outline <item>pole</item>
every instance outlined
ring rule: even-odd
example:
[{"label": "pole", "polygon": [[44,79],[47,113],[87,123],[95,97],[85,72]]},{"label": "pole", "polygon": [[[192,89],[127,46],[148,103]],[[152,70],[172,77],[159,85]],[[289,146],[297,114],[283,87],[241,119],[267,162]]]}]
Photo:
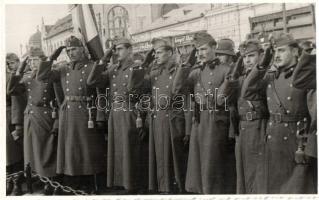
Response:
[{"label": "pole", "polygon": [[287,30],[287,20],[286,11],[286,7],[285,3],[282,3],[282,7],[283,17],[283,29],[284,33],[285,33],[289,32]]}]

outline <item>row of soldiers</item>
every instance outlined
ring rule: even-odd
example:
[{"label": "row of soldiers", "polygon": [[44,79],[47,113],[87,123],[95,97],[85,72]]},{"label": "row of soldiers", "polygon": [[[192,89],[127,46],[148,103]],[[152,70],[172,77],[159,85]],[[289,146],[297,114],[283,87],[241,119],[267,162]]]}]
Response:
[{"label": "row of soldiers", "polygon": [[[279,34],[271,38],[271,42],[264,49],[258,40],[249,39],[240,44],[239,53],[235,54],[233,41],[229,39],[222,39],[216,42],[210,34],[201,32],[194,35],[194,46],[187,59],[179,63],[169,40],[158,38],[152,40],[153,47],[141,61],[133,60],[132,43],[126,38],[117,40],[112,48],[107,50],[101,61],[92,61],[87,57],[83,43],[73,35],[49,57],[45,57],[40,49],[32,49],[27,57],[19,64],[19,59],[13,54],[7,54],[7,172],[12,173],[27,164],[38,174],[60,182],[73,188],[90,192],[99,190],[96,178],[106,173],[106,186],[113,189],[124,189],[129,194],[143,193],[178,194],[188,193],[203,194],[219,194],[316,193],[317,183],[316,164],[317,150],[311,147],[316,147],[316,57],[313,45],[302,49],[296,40],[289,34]],[[64,49],[70,59],[69,63],[55,67],[54,62]],[[44,187],[44,194],[52,194],[52,189],[48,183]],[[17,187],[13,194],[18,195],[21,191]],[[21,146],[23,137],[23,157]],[[24,111],[24,119],[20,118]]]}]

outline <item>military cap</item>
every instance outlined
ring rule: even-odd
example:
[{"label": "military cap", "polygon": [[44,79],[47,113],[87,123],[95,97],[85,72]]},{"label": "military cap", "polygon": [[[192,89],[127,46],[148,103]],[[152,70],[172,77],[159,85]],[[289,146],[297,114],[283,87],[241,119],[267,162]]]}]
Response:
[{"label": "military cap", "polygon": [[6,56],[6,61],[19,61],[19,60],[18,56],[14,53],[7,53]]},{"label": "military cap", "polygon": [[28,51],[29,56],[34,57],[41,57],[45,56],[43,51],[41,50],[43,49],[37,48],[30,48],[29,53]]},{"label": "military cap", "polygon": [[291,34],[284,33],[280,33],[276,35],[275,35],[273,39],[273,45],[275,48],[278,47],[286,45],[297,44],[298,44],[296,40],[295,40]]},{"label": "military cap", "polygon": [[80,39],[79,39],[72,35],[72,36],[69,37],[66,42],[66,47],[83,47],[83,45]]},{"label": "military cap", "polygon": [[200,46],[204,45],[210,42],[213,42],[211,43],[216,44],[216,42],[214,38],[209,34],[205,32],[198,32],[200,33],[195,33],[194,36],[193,40],[194,40],[195,45],[199,47]]},{"label": "military cap", "polygon": [[262,47],[259,41],[260,40],[253,39],[249,39],[243,42],[239,45],[239,49],[240,53],[242,56],[245,55],[254,51],[261,51],[262,49]]},{"label": "military cap", "polygon": [[223,39],[222,39],[217,42],[216,53],[220,54],[224,54],[232,56],[235,56],[234,47],[234,42],[230,39],[225,39],[227,38]]},{"label": "military cap", "polygon": [[132,45],[130,40],[126,38],[119,38],[114,40],[114,45],[117,45],[115,46],[122,44],[127,44]]},{"label": "military cap", "polygon": [[154,49],[157,49],[161,47],[172,47],[171,43],[168,39],[160,38],[153,38],[151,41],[152,44]]}]

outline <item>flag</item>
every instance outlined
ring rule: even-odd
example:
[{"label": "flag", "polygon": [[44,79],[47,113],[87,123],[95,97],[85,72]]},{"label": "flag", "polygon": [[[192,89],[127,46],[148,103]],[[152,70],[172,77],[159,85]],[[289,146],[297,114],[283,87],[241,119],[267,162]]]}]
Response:
[{"label": "flag", "polygon": [[85,43],[87,53],[89,53],[91,59],[96,61],[103,57],[103,49],[100,37],[98,33],[97,25],[95,20],[94,11],[92,5],[88,4],[74,4],[71,9],[73,26],[74,26],[74,32],[75,36],[81,39],[83,43],[84,45]]}]

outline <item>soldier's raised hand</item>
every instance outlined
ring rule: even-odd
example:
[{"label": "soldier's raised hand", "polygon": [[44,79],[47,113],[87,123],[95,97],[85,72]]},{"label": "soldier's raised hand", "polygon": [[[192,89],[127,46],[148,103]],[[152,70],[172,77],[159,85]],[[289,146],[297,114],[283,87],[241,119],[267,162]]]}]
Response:
[{"label": "soldier's raised hand", "polygon": [[238,78],[242,73],[244,69],[243,57],[241,56],[240,55],[233,70],[231,74],[231,78],[234,80],[238,79]]},{"label": "soldier's raised hand", "polygon": [[23,73],[26,67],[27,63],[29,59],[29,56],[26,56],[20,64],[16,72],[16,75],[19,75]]},{"label": "soldier's raised hand", "polygon": [[62,50],[66,48],[66,46],[61,46],[59,47],[52,53],[50,57],[49,56],[50,61],[56,60],[59,56],[61,54]]},{"label": "soldier's raised hand", "polygon": [[258,68],[263,69],[264,69],[268,68],[272,61],[273,57],[273,49],[271,44],[269,47],[267,47],[263,55],[259,61]]},{"label": "soldier's raised hand", "polygon": [[155,57],[154,55],[155,51],[153,48],[146,54],[146,56],[142,64],[142,67],[145,68],[146,68],[154,61]]},{"label": "soldier's raised hand", "polygon": [[196,56],[197,49],[195,48],[193,48],[184,66],[186,65],[187,66],[191,66],[195,65],[197,59]]},{"label": "soldier's raised hand", "polygon": [[104,55],[101,59],[101,60],[103,63],[107,63],[111,61],[110,60],[112,57],[114,52],[113,48],[114,50],[114,45],[111,49],[107,49],[104,54]]}]

